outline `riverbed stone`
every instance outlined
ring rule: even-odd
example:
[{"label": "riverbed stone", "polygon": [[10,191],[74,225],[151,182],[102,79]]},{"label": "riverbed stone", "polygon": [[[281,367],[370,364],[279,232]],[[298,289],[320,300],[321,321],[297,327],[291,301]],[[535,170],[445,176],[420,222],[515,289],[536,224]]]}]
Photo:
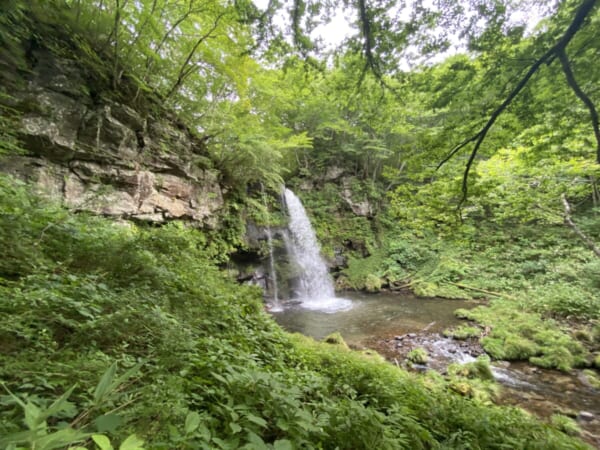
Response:
[{"label": "riverbed stone", "polygon": [[584,422],[593,421],[595,417],[593,413],[585,411],[580,411],[577,416],[577,419]]}]

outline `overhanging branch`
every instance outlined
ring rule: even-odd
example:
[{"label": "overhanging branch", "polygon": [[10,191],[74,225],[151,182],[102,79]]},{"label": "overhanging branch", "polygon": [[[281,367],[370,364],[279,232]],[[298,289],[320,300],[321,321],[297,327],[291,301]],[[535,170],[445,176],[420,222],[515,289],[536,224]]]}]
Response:
[{"label": "overhanging branch", "polygon": [[590,98],[585,94],[577,82],[572,70],[566,52],[563,50],[559,51],[558,56],[560,62],[568,84],[577,96],[585,105],[588,108],[596,141],[596,161],[600,164],[600,131],[598,114],[594,104]]},{"label": "overhanging branch", "polygon": [[597,257],[600,257],[600,250],[590,238],[582,232],[580,228],[574,223],[571,217],[571,208],[565,194],[561,194],[561,199],[564,209],[564,223],[576,233],[577,235]]},{"label": "overhanging branch", "polygon": [[[590,13],[598,0],[584,0],[578,9],[570,25],[555,45],[534,62],[500,106],[492,112],[491,116],[481,130],[471,137],[454,147],[438,166],[438,169],[451,159],[462,149],[470,143],[476,142],[466,164],[463,174],[462,189],[462,197],[458,205],[459,209],[466,200],[468,193],[468,177],[476,156],[489,131],[499,117],[518,95],[543,64],[551,64],[556,57],[560,59],[562,54],[566,59],[566,47],[582,26],[585,19]],[[574,86],[579,87],[572,76],[573,83],[569,82],[569,75],[565,72],[569,85],[590,110],[595,133],[598,144],[597,155],[597,160],[600,164],[600,131],[598,127],[598,116],[591,100],[579,88],[579,94]],[[568,70],[571,74],[567,59]]]}]

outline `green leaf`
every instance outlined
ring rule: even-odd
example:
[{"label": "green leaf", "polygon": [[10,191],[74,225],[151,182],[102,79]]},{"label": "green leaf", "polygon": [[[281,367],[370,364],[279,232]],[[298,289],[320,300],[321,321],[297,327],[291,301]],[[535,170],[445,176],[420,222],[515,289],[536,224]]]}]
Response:
[{"label": "green leaf", "polygon": [[252,414],[248,414],[246,417],[249,421],[254,423],[258,425],[263,428],[267,426],[267,422],[262,418],[254,415]]},{"label": "green leaf", "polygon": [[98,404],[102,401],[109,391],[110,388],[116,373],[117,365],[116,363],[113,363],[105,373],[104,373],[95,389],[94,396],[94,403]]},{"label": "green leaf", "polygon": [[119,450],[143,450],[143,448],[144,440],[143,440],[139,438],[134,434],[132,434],[120,445]]},{"label": "green leaf", "polygon": [[126,371],[120,376],[116,378],[113,384],[113,389],[114,389],[124,382],[130,378],[137,372],[138,372],[142,365],[142,363],[138,363]]},{"label": "green leaf", "polygon": [[282,439],[284,440],[276,440],[274,443],[274,450],[294,450],[294,446],[293,446],[292,442],[286,439]]},{"label": "green leaf", "polygon": [[185,434],[189,434],[196,430],[200,424],[200,416],[197,412],[193,411],[189,413],[188,413],[186,417],[185,424]]},{"label": "green leaf", "polygon": [[25,404],[24,412],[25,414],[25,423],[30,430],[36,430],[39,426],[43,420],[42,416],[42,412],[39,407],[37,407],[34,403],[29,402]]},{"label": "green leaf", "polygon": [[90,435],[71,428],[65,428],[35,440],[35,448],[42,450],[50,450],[58,448],[62,448],[84,440]]},{"label": "green leaf", "polygon": [[30,441],[34,440],[35,438],[39,436],[39,432],[34,430],[30,430],[26,431],[12,433],[6,436],[0,437],[0,446],[8,446],[8,444],[19,442]]},{"label": "green leaf", "polygon": [[238,424],[234,422],[231,422],[229,425],[233,433],[235,434],[241,431],[242,429],[242,427]]},{"label": "green leaf", "polygon": [[108,414],[97,417],[94,421],[97,431],[101,433],[106,432],[112,433],[121,425],[123,421],[122,417],[116,414]]},{"label": "green leaf", "polygon": [[62,395],[55,401],[50,405],[50,407],[41,413],[40,419],[44,420],[49,417],[53,416],[57,413],[66,409],[69,405],[67,402],[68,397],[69,397],[77,385],[74,385]]},{"label": "green leaf", "polygon": [[247,438],[249,442],[255,446],[255,448],[264,448],[266,449],[267,447],[264,441],[260,436],[255,433],[251,432],[248,432]]},{"label": "green leaf", "polygon": [[102,435],[94,434],[93,436],[92,434],[92,439],[100,449],[101,450],[113,450],[113,448],[110,442],[110,441],[106,436]]}]

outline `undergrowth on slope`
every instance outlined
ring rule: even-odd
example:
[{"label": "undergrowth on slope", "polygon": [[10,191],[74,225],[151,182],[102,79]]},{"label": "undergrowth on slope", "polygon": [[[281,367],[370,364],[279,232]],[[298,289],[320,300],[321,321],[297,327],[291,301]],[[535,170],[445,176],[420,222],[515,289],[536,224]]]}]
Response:
[{"label": "undergrowth on slope", "polygon": [[[263,310],[260,292],[254,288],[236,285],[215,268],[207,239],[201,232],[174,223],[160,228],[142,228],[81,214],[74,215],[29,193],[28,189],[9,177],[0,177],[0,240],[3,250],[0,267],[0,374],[5,392],[0,398],[0,436],[22,446],[25,440],[22,403],[33,409],[53,412],[42,417],[46,426],[35,433],[78,432],[72,440],[92,449],[91,433],[101,433],[113,442],[125,442],[134,434],[149,448],[293,449],[506,448],[586,448],[582,443],[532,419],[519,409],[490,407],[475,398],[468,399],[457,394],[442,380],[422,379],[372,357],[282,332]],[[63,396],[60,409],[52,411],[53,402]],[[102,379],[120,380],[116,385]]]}]

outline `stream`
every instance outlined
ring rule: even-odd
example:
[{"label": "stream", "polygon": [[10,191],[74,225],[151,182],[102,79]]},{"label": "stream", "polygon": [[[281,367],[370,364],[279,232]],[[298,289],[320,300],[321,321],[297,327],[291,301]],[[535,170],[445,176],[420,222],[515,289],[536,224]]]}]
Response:
[{"label": "stream", "polygon": [[[301,303],[284,304],[280,311],[272,312],[275,319],[285,330],[301,333],[319,340],[334,332],[339,332],[351,347],[374,349],[393,362],[402,362],[407,353],[413,348],[422,347],[428,351],[430,359],[427,366],[417,367],[417,370],[435,369],[443,374],[448,364],[455,362],[468,362],[484,352],[476,341],[461,341],[443,337],[443,329],[462,323],[452,313],[459,308],[472,308],[480,303],[459,300],[418,298],[410,295],[384,293],[373,295],[357,293],[345,293],[341,295],[352,302],[352,307],[333,312],[303,307]],[[584,437],[587,442],[600,448],[600,396],[598,391],[589,385],[579,371],[568,373],[542,369],[523,362],[495,361],[493,365],[493,374],[503,388],[497,403],[519,406],[540,417],[546,418],[558,412],[575,418],[584,432]]]}]

